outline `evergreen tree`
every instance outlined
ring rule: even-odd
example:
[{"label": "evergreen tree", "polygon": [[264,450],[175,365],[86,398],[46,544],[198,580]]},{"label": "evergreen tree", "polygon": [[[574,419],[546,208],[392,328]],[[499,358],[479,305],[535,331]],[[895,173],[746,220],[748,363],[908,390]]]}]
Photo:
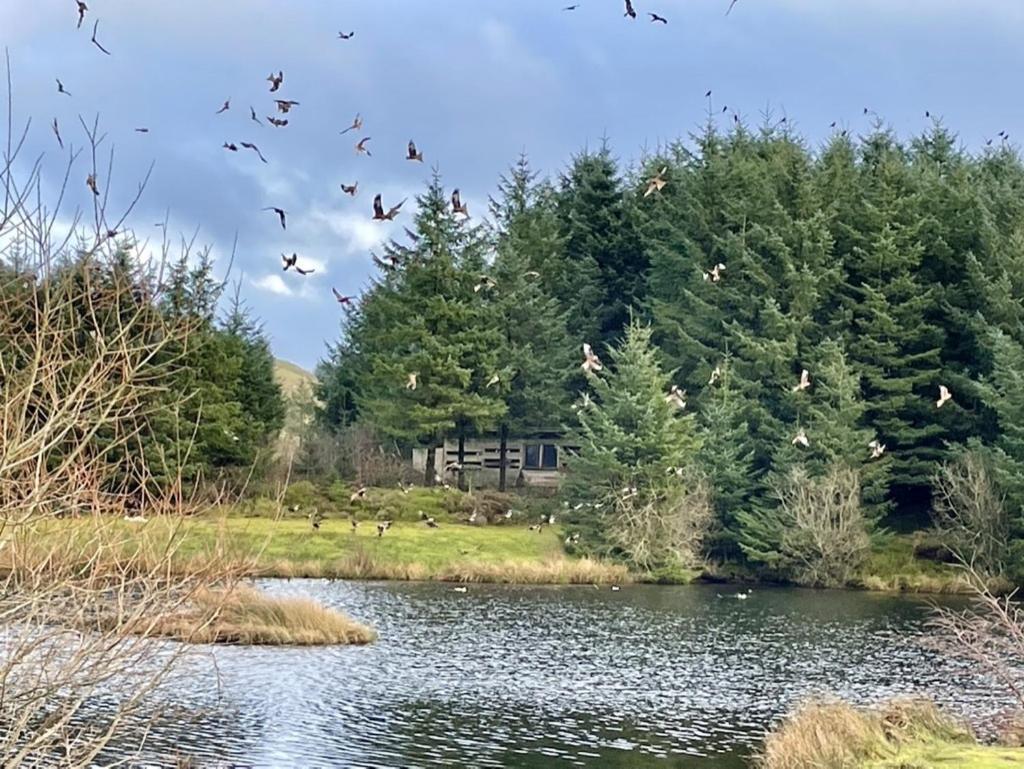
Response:
[{"label": "evergreen tree", "polygon": [[408,442],[425,442],[428,446],[427,482],[432,484],[435,470],[433,448],[452,432],[461,438],[494,428],[507,409],[496,388],[486,385],[502,368],[502,339],[499,328],[480,295],[484,288],[480,289],[488,244],[483,230],[458,219],[449,209],[441,182],[436,176],[425,193],[418,198],[419,208],[415,225],[415,240],[411,246],[389,245],[382,263],[395,266],[378,289],[364,297],[357,349],[367,358],[364,380],[358,384],[359,406],[386,435]]},{"label": "evergreen tree", "polygon": [[588,342],[597,350],[618,338],[627,322],[631,308],[642,306],[646,296],[646,274],[648,263],[635,223],[635,211],[623,188],[616,164],[605,144],[597,153],[585,153],[576,157],[562,181],[558,204],[564,242],[562,265],[553,278],[554,293],[567,311],[569,332],[576,340]]},{"label": "evergreen tree", "polygon": [[524,156],[499,186],[500,198],[492,203],[492,215],[498,227],[497,253],[491,273],[495,281],[494,289],[481,292],[488,310],[498,323],[502,337],[500,378],[495,387],[505,400],[507,409],[500,426],[501,450],[500,489],[505,490],[506,441],[509,435],[521,436],[560,431],[569,414],[567,381],[575,369],[571,355],[576,346],[570,339],[565,327],[565,314],[546,288],[548,270],[559,253],[561,242],[548,188],[537,183]]},{"label": "evergreen tree", "polygon": [[586,392],[576,408],[580,427],[579,437],[580,453],[570,459],[563,492],[567,507],[570,527],[581,533],[581,549],[594,552],[608,552],[611,548],[606,516],[601,513],[625,495],[653,501],[669,487],[678,487],[691,481],[694,463],[700,444],[693,417],[665,398],[671,387],[670,377],[663,372],[657,352],[651,342],[652,330],[634,319],[627,328],[624,339],[618,347],[610,348],[610,367],[603,372],[589,376],[592,394]]}]

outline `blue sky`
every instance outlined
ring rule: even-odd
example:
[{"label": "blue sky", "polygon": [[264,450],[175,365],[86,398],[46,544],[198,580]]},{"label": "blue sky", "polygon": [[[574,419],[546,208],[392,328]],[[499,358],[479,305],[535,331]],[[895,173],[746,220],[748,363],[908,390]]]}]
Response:
[{"label": "blue sky", "polygon": [[[459,186],[472,211],[482,212],[499,176],[525,149],[536,169],[555,176],[575,152],[606,137],[625,164],[696,128],[707,116],[706,90],[713,89],[715,110],[725,105],[755,123],[766,109],[789,120],[814,145],[826,139],[832,120],[856,133],[869,129],[868,106],[904,136],[926,127],[925,110],[939,116],[972,148],[1003,130],[1024,137],[1018,79],[1024,68],[1024,0],[740,0],[727,18],[728,0],[633,0],[641,19],[623,19],[621,0],[579,0],[578,11],[562,12],[567,0],[160,0],[90,0],[87,23],[77,31],[74,0],[0,0],[0,43],[10,49],[17,116],[34,119],[26,158],[43,152],[44,180],[56,190],[65,162],[48,127],[54,116],[77,146],[84,139],[76,118],[99,119],[116,154],[113,205],[127,203],[151,162],[156,169],[132,220],[138,237],[159,237],[153,225],[169,214],[169,229],[210,245],[223,270],[237,235],[232,278],[242,280],[244,297],[265,324],[276,355],[311,368],[338,333],[339,310],[329,288],[356,294],[372,274],[371,250],[409,217],[384,225],[370,221],[372,195],[381,191],[386,203],[417,194],[435,165],[449,186]],[[266,75],[280,69],[286,74],[279,96],[300,101],[287,128],[258,127],[248,119],[251,104],[262,118],[274,113]],[[355,156],[353,135],[338,135],[361,112],[373,158]],[[280,270],[280,252],[295,252],[318,271],[304,279]],[[83,160],[80,173],[72,172],[70,207],[89,205]],[[220,148],[225,141],[255,141],[270,162]],[[99,38],[114,54],[108,58],[89,44],[92,21],[100,18]],[[410,137],[426,153],[423,166],[403,160]],[[290,211],[287,233],[263,207],[275,205]],[[359,180],[360,192],[353,201],[338,185]],[[667,27],[647,22],[647,10],[667,16]],[[224,115],[213,114],[228,97],[233,108]],[[73,97],[56,94],[58,76]],[[337,31],[356,31],[350,41],[337,40]]]}]

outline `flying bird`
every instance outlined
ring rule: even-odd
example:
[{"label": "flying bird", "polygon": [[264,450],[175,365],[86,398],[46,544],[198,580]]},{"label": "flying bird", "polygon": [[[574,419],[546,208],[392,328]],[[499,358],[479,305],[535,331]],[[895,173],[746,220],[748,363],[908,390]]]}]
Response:
[{"label": "flying bird", "polygon": [[371,137],[364,137],[355,145],[355,149],[357,154],[365,154],[372,157],[372,153],[366,148],[366,143],[371,140]]},{"label": "flying bird", "polygon": [[423,152],[418,152],[415,144],[413,140],[410,140],[408,145],[406,160],[422,162],[423,160]]},{"label": "flying bird", "polygon": [[876,439],[869,442],[868,446],[871,450],[871,459],[877,459],[882,457],[886,450],[886,445]]},{"label": "flying bird", "polygon": [[486,382],[486,387],[491,387],[498,384],[500,381],[500,376],[497,374],[493,374],[489,379],[487,383]]},{"label": "flying bird", "polygon": [[939,397],[936,402],[936,408],[941,408],[948,402],[952,400],[952,395],[948,388],[944,385],[939,385]]},{"label": "flying bird", "polygon": [[667,171],[667,167],[663,167],[655,176],[648,180],[648,185],[646,190],[644,193],[644,197],[648,197],[656,192],[660,192],[667,183],[663,176]]},{"label": "flying bird", "polygon": [[799,445],[809,449],[810,442],[804,428],[801,427],[790,443],[794,445]]},{"label": "flying bird", "polygon": [[458,188],[453,190],[451,198],[453,213],[464,215],[467,219],[469,216],[468,205],[462,202],[460,192]]},{"label": "flying bird", "polygon": [[146,127],[140,127],[133,130],[137,133],[141,133],[145,134],[149,133],[150,129]]},{"label": "flying bird", "polygon": [[351,185],[342,184],[340,185],[343,192],[344,193],[354,197],[356,196],[358,189],[358,181],[357,181]]},{"label": "flying bird", "polygon": [[59,129],[57,118],[54,118],[52,124],[52,128],[61,149],[63,149],[64,145]]},{"label": "flying bird", "polygon": [[272,206],[261,209],[264,211],[272,211],[278,215],[282,228],[282,229],[286,229],[286,220],[287,212],[281,208]]},{"label": "flying bird", "polygon": [[797,384],[792,387],[792,392],[798,392],[806,390],[811,386],[810,376],[807,369],[802,369],[799,381]]},{"label": "flying bird", "polygon": [[222,145],[224,149],[234,152],[238,152],[238,146],[233,143],[226,142]]},{"label": "flying bird", "polygon": [[267,80],[271,85],[269,89],[271,93],[277,92],[282,84],[284,79],[283,71],[279,71],[276,75],[272,73],[268,76]]},{"label": "flying bird", "polygon": [[418,388],[418,373],[413,372],[407,375],[407,381],[405,386],[407,390],[414,391]]},{"label": "flying bird", "polygon": [[276,127],[286,127],[290,122],[286,119],[279,119],[272,116],[268,116],[267,121],[272,125]]},{"label": "flying bird", "polygon": [[86,183],[87,187],[90,189],[94,196],[99,196],[100,194],[96,177],[96,176],[93,172],[87,176]]},{"label": "flying bird", "polygon": [[349,132],[354,130],[356,131],[360,130],[363,126],[363,121],[361,117],[361,114],[357,113],[351,125],[339,133],[342,135]]},{"label": "flying bird", "polygon": [[107,55],[111,55],[109,50],[99,43],[97,39],[97,33],[99,21],[98,19],[94,22],[94,27],[91,39],[91,42],[102,52]]},{"label": "flying bird", "polygon": [[385,521],[381,522],[378,522],[376,526],[377,530],[377,536],[382,537],[385,532],[390,528],[391,522],[389,521]]},{"label": "flying bird", "polygon": [[339,31],[338,34],[338,38],[343,40],[347,40],[351,39],[354,35],[354,31],[348,33],[344,33]]},{"label": "flying bird", "polygon": [[648,14],[652,23],[657,23],[668,24],[668,20],[665,18],[655,13],[648,12]]},{"label": "flying bird", "polygon": [[350,305],[355,297],[343,295],[334,288],[332,286],[332,291],[335,297],[339,304],[344,305]]},{"label": "flying bird", "polygon": [[686,391],[680,389],[677,385],[673,384],[668,394],[665,395],[665,402],[680,410],[686,409]]},{"label": "flying bird", "polygon": [[88,8],[87,4],[82,0],[76,0],[77,5],[78,19],[77,28],[80,29],[84,21]]},{"label": "flying bird", "polygon": [[474,292],[477,293],[483,290],[490,290],[497,287],[497,282],[492,277],[485,275],[481,275],[480,280],[474,287]]},{"label": "flying bird", "polygon": [[230,99],[224,101],[222,107],[214,114],[222,114],[230,109]]},{"label": "flying bird", "polygon": [[248,142],[241,142],[241,147],[254,151],[258,156],[263,163],[267,163],[268,162],[262,154],[259,149],[255,144]]},{"label": "flying bird", "polygon": [[297,263],[297,254],[292,253],[294,254],[290,257],[285,256],[287,255],[282,254],[282,259],[284,264],[283,271],[287,271],[291,267],[295,267]]},{"label": "flying bird", "polygon": [[282,114],[287,114],[293,107],[301,105],[299,102],[292,100],[275,100],[278,110]]},{"label": "flying bird", "polygon": [[728,16],[731,12],[733,8],[739,0],[731,0],[730,4],[727,10],[725,15]]},{"label": "flying bird", "polygon": [[304,269],[297,266],[295,266],[295,271],[299,274],[303,276],[311,274],[315,272],[315,268]]},{"label": "flying bird", "polygon": [[624,16],[628,16],[634,20],[637,16],[636,12],[632,4],[632,0],[625,0],[625,11]]},{"label": "flying bird", "polygon": [[385,212],[383,207],[381,194],[378,193],[373,200],[373,208],[374,212],[373,219],[379,221],[390,220],[394,220],[404,203],[405,199]]},{"label": "flying bird", "polygon": [[562,8],[563,11],[572,11],[576,10],[579,6],[578,4],[574,4],[574,5],[567,6]]},{"label": "flying bird", "polygon": [[716,365],[715,369],[711,373],[708,383],[708,387],[709,386],[713,385],[720,380],[722,372],[721,367]]},{"label": "flying bird", "polygon": [[64,94],[69,96],[73,95],[66,90],[61,80],[60,79],[56,79],[58,93]]},{"label": "flying bird", "polygon": [[350,504],[355,502],[364,500],[367,492],[367,488],[364,484],[357,489],[350,495]]},{"label": "flying bird", "polygon": [[585,360],[580,367],[585,371],[592,372],[601,371],[603,367],[599,358],[593,351],[592,346],[588,343],[583,343],[582,347]]},{"label": "flying bird", "polygon": [[262,126],[262,121],[260,121],[258,117],[254,108],[250,105],[250,119],[254,122]]},{"label": "flying bird", "polygon": [[717,263],[710,271],[706,271],[702,274],[705,281],[709,281],[713,283],[718,283],[721,279],[721,272],[726,269],[725,265],[721,263]]}]

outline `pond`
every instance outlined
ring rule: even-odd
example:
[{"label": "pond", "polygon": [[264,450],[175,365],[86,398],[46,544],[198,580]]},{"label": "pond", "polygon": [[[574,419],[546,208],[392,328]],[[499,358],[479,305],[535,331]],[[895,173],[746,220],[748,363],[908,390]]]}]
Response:
[{"label": "pond", "polygon": [[628,767],[632,769],[739,769],[769,724],[797,701],[817,693],[832,693],[860,703],[923,692],[973,718],[989,715],[1000,706],[985,685],[964,667],[939,659],[913,642],[926,623],[930,602],[921,598],[853,592],[755,589],[746,600],[738,599],[736,586],[624,587],[619,591],[589,587],[472,586],[463,594],[444,584],[323,582],[315,581],[263,582],[269,592],[310,595],[378,628],[381,640],[371,647],[300,649],[223,647],[196,659],[188,687],[179,687],[176,705],[203,712],[197,719],[159,727],[147,742],[152,755],[191,754],[200,766],[391,767]]}]

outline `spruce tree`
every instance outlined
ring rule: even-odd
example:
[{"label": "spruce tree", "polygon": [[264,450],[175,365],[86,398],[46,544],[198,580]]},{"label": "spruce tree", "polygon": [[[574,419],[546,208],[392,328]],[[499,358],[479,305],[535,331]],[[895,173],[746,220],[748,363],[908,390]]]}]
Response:
[{"label": "spruce tree", "polygon": [[575,406],[579,423],[580,454],[570,458],[563,488],[570,528],[581,533],[581,547],[584,551],[609,553],[612,549],[608,528],[606,510],[624,495],[652,501],[669,489],[691,482],[695,459],[701,446],[693,416],[665,399],[671,388],[671,378],[662,370],[657,351],[651,343],[651,329],[635,319],[629,324],[621,344],[608,350],[608,369],[589,375],[590,389]]}]

